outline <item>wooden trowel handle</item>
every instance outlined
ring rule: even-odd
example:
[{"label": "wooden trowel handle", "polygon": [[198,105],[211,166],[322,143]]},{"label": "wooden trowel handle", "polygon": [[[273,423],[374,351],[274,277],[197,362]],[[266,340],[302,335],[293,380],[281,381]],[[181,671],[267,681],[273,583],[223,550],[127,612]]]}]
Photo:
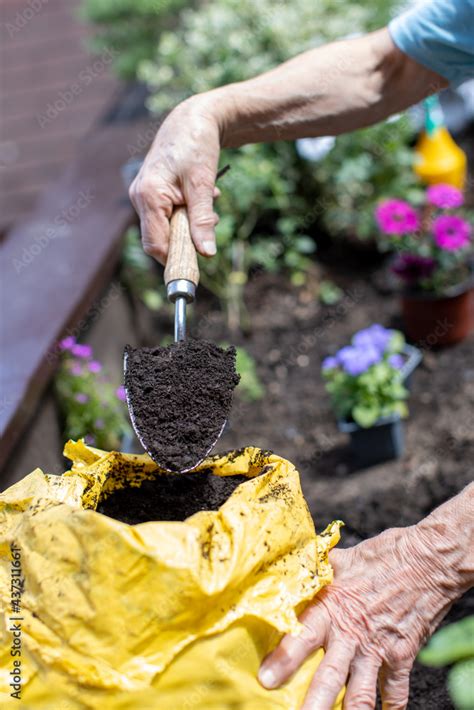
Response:
[{"label": "wooden trowel handle", "polygon": [[177,207],[174,211],[170,221],[170,230],[169,249],[168,256],[164,273],[165,284],[167,285],[172,281],[183,279],[191,281],[196,287],[199,281],[199,269],[195,247],[191,237],[189,221],[186,208],[184,207]]}]

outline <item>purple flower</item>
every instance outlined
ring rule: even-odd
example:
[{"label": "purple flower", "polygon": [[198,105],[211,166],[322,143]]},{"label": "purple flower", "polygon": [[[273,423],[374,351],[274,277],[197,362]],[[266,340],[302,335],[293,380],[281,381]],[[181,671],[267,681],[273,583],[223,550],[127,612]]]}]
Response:
[{"label": "purple flower", "polygon": [[398,256],[395,262],[392,264],[391,269],[397,276],[409,284],[415,284],[422,280],[430,277],[435,269],[436,263],[434,259],[410,253],[405,253]]},{"label": "purple flower", "polygon": [[393,331],[385,328],[379,324],[373,324],[373,325],[365,329],[359,331],[352,337],[352,344],[358,348],[375,347],[379,352],[383,353],[388,345],[393,335]]},{"label": "purple flower", "polygon": [[84,438],[86,444],[93,446],[95,445],[95,437],[92,435],[86,435]]},{"label": "purple flower", "polygon": [[433,229],[434,239],[437,245],[444,251],[455,251],[469,244],[471,231],[469,223],[460,217],[453,215],[443,215],[436,218],[433,222]]},{"label": "purple flower", "polygon": [[362,348],[351,346],[347,346],[343,348],[338,352],[337,357],[338,361],[341,365],[346,373],[352,376],[357,376],[363,373],[374,364],[378,363],[381,359],[381,353],[372,345],[368,345]]},{"label": "purple flower", "polygon": [[448,184],[441,183],[430,186],[427,191],[427,199],[430,204],[436,207],[443,209],[456,208],[462,206],[464,200],[462,192],[456,188]]},{"label": "purple flower", "polygon": [[396,199],[390,199],[383,202],[376,208],[375,215],[377,223],[381,231],[386,234],[400,236],[409,233],[416,232],[419,228],[420,221],[417,211],[408,203],[402,200]]},{"label": "purple flower", "polygon": [[98,361],[97,360],[93,360],[88,363],[88,368],[90,372],[95,373],[99,372],[102,368],[102,364]]},{"label": "purple flower", "polygon": [[79,393],[75,395],[74,399],[78,402],[82,404],[84,404],[88,402],[89,400],[89,396],[83,393]]},{"label": "purple flower", "polygon": [[103,429],[104,427],[104,421],[102,418],[98,418],[94,423],[94,427],[97,429]]},{"label": "purple flower", "polygon": [[71,373],[75,376],[79,376],[83,374],[83,370],[81,364],[77,362],[73,362],[70,368]]},{"label": "purple flower", "polygon": [[116,390],[116,392],[115,392],[118,399],[122,401],[126,401],[126,396],[125,387],[122,385],[120,385]]},{"label": "purple flower", "polygon": [[69,336],[59,341],[59,348],[64,351],[66,350],[70,350],[75,346],[76,342],[75,338],[73,336]]},{"label": "purple flower", "polygon": [[84,359],[91,357],[92,353],[92,348],[88,345],[76,344],[71,347],[71,351],[74,356]]},{"label": "purple flower", "polygon": [[401,369],[404,364],[404,359],[402,355],[400,354],[393,354],[388,358],[388,362],[393,368],[397,369]]},{"label": "purple flower", "polygon": [[339,364],[337,358],[332,356],[328,356],[323,360],[321,368],[323,371],[326,370],[333,369],[337,368]]}]

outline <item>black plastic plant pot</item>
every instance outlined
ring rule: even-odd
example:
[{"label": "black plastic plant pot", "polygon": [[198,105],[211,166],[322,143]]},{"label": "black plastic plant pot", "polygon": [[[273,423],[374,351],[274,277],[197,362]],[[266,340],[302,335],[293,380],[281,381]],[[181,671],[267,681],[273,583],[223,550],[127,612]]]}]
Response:
[{"label": "black plastic plant pot", "polygon": [[405,362],[400,371],[400,376],[403,383],[407,389],[411,388],[413,373],[416,368],[420,363],[422,359],[422,352],[417,348],[409,344],[405,344],[401,354],[405,356],[406,358]]},{"label": "black plastic plant pot", "polygon": [[404,424],[398,415],[377,421],[372,427],[364,428],[355,423],[342,420],[338,422],[339,430],[350,435],[351,449],[357,463],[362,467],[370,466],[401,457],[404,452]]}]

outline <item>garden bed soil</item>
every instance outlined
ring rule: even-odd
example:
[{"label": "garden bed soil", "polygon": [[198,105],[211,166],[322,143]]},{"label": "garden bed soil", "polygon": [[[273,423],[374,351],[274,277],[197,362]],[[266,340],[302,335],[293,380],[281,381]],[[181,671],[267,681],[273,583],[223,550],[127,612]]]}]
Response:
[{"label": "garden bed soil", "polygon": [[145,481],[138,487],[119,489],[98,504],[98,512],[131,525],[152,521],[183,521],[188,517],[202,510],[218,510],[232,494],[239,484],[249,479],[242,475],[220,477],[208,470],[195,473],[162,474],[153,479]]},{"label": "garden bed soil", "polygon": [[[333,519],[344,519],[341,545],[353,545],[390,527],[414,524],[472,480],[472,463],[474,459],[474,336],[447,349],[429,350],[436,341],[436,335],[427,342],[413,343],[423,350],[423,362],[414,373],[409,403],[410,417],[406,422],[406,451],[403,458],[365,469],[359,468],[350,455],[347,436],[339,432],[320,373],[321,360],[348,342],[355,331],[376,322],[393,327],[400,327],[397,300],[386,286],[380,264],[367,262],[364,256],[338,247],[338,251],[320,251],[321,271],[303,287],[296,289],[281,277],[260,273],[251,278],[246,288],[246,304],[253,328],[246,335],[229,333],[224,316],[213,299],[200,287],[190,330],[196,337],[243,346],[255,359],[258,373],[265,387],[265,396],[258,402],[245,402],[236,390],[229,424],[216,450],[226,450],[251,445],[272,450],[293,462],[300,473],[303,490],[318,531]],[[416,664],[412,677],[409,710],[453,710],[445,686],[445,669],[428,669]],[[333,279],[344,291],[343,299],[334,306],[322,306],[316,297],[320,278]],[[461,618],[474,610],[473,595],[466,595],[453,609],[447,619]],[[156,333],[150,333],[150,342],[156,341],[171,328],[168,321],[156,320]],[[450,324],[440,323],[440,332]]]},{"label": "garden bed soil", "polygon": [[218,438],[231,408],[233,391],[239,380],[235,367],[235,348],[230,347],[225,350],[205,340],[187,340],[164,347],[146,348],[125,347],[126,359],[125,384],[129,405],[133,414],[134,423],[149,454],[160,466],[171,471],[184,471],[194,467],[206,456]]}]

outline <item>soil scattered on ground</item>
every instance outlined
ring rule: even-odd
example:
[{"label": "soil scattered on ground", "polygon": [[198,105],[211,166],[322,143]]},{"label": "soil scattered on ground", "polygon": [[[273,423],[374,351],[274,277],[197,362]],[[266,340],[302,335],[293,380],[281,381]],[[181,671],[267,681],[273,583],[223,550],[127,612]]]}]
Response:
[{"label": "soil scattered on ground", "polygon": [[148,453],[160,466],[175,472],[190,470],[197,465],[211,450],[218,438],[231,408],[233,390],[240,380],[235,368],[235,348],[231,347],[225,350],[205,340],[188,340],[164,347],[138,348],[126,347],[127,363],[125,382],[129,405],[133,413],[134,424]]},{"label": "soil scattered on ground", "polygon": [[140,487],[129,487],[115,491],[98,506],[97,511],[115,519],[131,525],[152,521],[182,521],[197,512],[204,510],[217,510],[230,496],[239,485],[249,479],[242,475],[220,477],[206,470],[193,473],[169,474],[158,475],[154,480],[144,481]]}]

